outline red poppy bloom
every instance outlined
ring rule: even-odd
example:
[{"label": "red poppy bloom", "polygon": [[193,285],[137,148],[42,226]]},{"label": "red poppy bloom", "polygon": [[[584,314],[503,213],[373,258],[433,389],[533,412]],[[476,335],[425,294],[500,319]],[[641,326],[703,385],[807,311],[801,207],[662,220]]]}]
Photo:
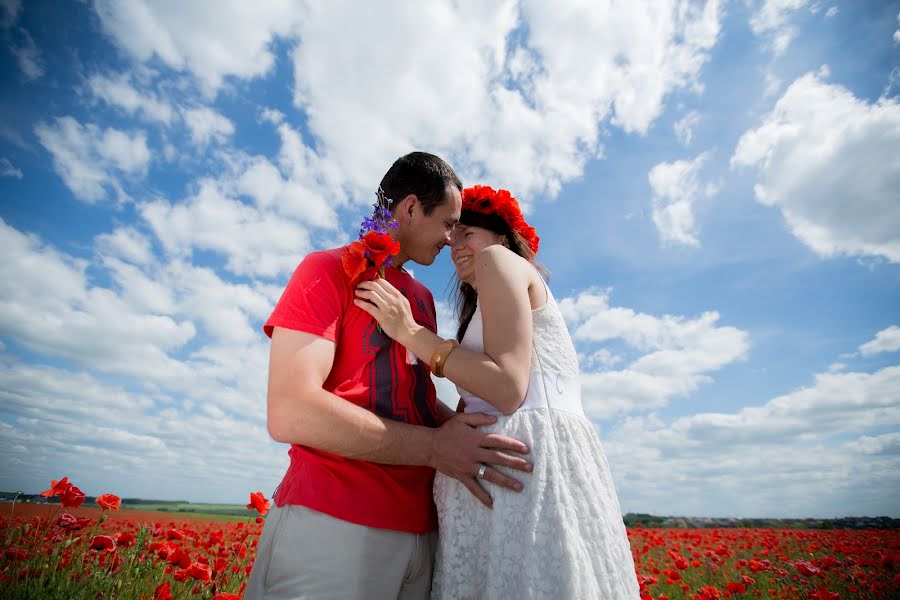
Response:
[{"label": "red poppy bloom", "polygon": [[130,546],[134,544],[136,540],[136,538],[134,534],[130,532],[116,532],[115,537],[117,544],[125,546]]},{"label": "red poppy bloom", "polygon": [[365,246],[360,242],[352,242],[349,246],[342,254],[342,266],[350,279],[352,286],[356,284],[368,267],[368,260],[365,255]]},{"label": "red poppy bloom", "polygon": [[68,531],[74,531],[82,529],[91,523],[91,519],[86,517],[82,518],[76,517],[68,513],[63,513],[57,520],[56,525]]},{"label": "red poppy bloom", "polygon": [[68,477],[67,476],[58,481],[51,479],[51,488],[40,493],[40,495],[44,497],[48,497],[56,495],[61,495],[71,485],[68,481]]},{"label": "red poppy bloom", "polygon": [[377,231],[369,231],[361,240],[366,252],[367,257],[373,262],[375,266],[380,267],[384,264],[388,257],[397,255],[400,250],[400,244],[389,235],[381,233]]},{"label": "red poppy bloom", "polygon": [[76,508],[82,505],[85,499],[85,494],[77,487],[71,484],[69,484],[66,490],[60,494],[60,501],[62,506],[68,508]]},{"label": "red poppy bloom", "polygon": [[247,506],[247,509],[255,509],[261,516],[267,513],[270,507],[270,501],[266,499],[261,490],[254,493],[250,493],[250,502]]},{"label": "red poppy bloom", "polygon": [[121,504],[121,500],[117,495],[106,493],[96,497],[96,503],[104,510],[117,510]]},{"label": "red poppy bloom", "polygon": [[742,583],[732,582],[728,582],[730,583],[726,583],[726,589],[729,593],[733,594],[735,593],[742,594],[746,593],[746,586]]},{"label": "red poppy bloom", "polygon": [[798,561],[794,563],[795,568],[803,575],[806,577],[810,577],[822,574],[821,573],[820,569],[805,561]]},{"label": "red poppy bloom", "polygon": [[115,551],[116,547],[115,539],[110,536],[104,535],[96,535],[91,539],[90,546],[91,550],[106,551]]},{"label": "red poppy bloom", "polygon": [[211,582],[212,570],[210,566],[197,562],[193,562],[187,569],[187,574],[194,579],[207,584]]},{"label": "red poppy bloom", "polygon": [[167,581],[161,584],[155,589],[154,594],[154,600],[173,600],[173,596],[171,592],[171,583]]}]

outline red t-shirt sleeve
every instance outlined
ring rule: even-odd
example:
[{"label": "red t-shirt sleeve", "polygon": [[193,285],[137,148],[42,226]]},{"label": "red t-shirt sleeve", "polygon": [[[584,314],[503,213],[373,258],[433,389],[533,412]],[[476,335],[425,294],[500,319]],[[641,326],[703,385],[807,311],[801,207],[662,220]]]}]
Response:
[{"label": "red t-shirt sleeve", "polygon": [[263,330],[270,337],[275,326],[310,333],[337,342],[342,317],[349,299],[349,287],[338,256],[330,252],[316,252],[306,256],[294,272],[286,288],[271,315],[264,325]]}]

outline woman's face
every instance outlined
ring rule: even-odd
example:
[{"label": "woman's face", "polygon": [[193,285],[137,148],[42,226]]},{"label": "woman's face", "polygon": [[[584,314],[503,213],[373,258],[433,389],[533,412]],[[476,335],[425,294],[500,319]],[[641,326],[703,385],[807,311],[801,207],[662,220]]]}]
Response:
[{"label": "woman's face", "polygon": [[451,237],[451,258],[456,268],[457,278],[473,286],[475,282],[475,257],[480,251],[489,246],[503,243],[504,236],[484,228],[459,224],[454,227]]}]

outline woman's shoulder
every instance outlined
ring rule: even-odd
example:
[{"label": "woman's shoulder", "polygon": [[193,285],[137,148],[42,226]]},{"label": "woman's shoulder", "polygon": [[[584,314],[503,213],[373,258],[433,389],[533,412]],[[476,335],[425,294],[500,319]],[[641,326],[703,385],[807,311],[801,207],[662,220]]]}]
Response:
[{"label": "woman's shoulder", "polygon": [[514,268],[519,269],[529,265],[528,261],[505,246],[498,244],[494,244],[481,250],[478,255],[479,261],[487,265],[494,266],[501,268]]}]

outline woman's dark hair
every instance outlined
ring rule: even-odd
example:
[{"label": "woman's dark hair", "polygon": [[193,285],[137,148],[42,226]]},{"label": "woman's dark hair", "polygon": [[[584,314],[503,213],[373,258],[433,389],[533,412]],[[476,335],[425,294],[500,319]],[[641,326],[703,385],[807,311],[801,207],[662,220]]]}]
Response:
[{"label": "woman's dark hair", "polygon": [[[527,241],[519,233],[512,231],[503,219],[495,214],[484,214],[471,211],[463,211],[459,221],[460,225],[479,227],[505,236],[505,245],[516,254],[531,262],[544,277],[548,277],[549,273],[546,268],[535,261],[535,255]],[[477,304],[477,292],[471,285],[465,282],[461,282],[454,296],[458,314],[459,324],[456,337],[458,341],[462,340],[474,314]]]},{"label": "woman's dark hair", "polygon": [[438,156],[424,152],[412,152],[396,160],[384,176],[380,185],[381,189],[386,197],[396,202],[411,194],[416,194],[426,216],[431,214],[434,209],[449,199],[448,188],[453,187],[462,192],[462,182],[451,166]]}]

